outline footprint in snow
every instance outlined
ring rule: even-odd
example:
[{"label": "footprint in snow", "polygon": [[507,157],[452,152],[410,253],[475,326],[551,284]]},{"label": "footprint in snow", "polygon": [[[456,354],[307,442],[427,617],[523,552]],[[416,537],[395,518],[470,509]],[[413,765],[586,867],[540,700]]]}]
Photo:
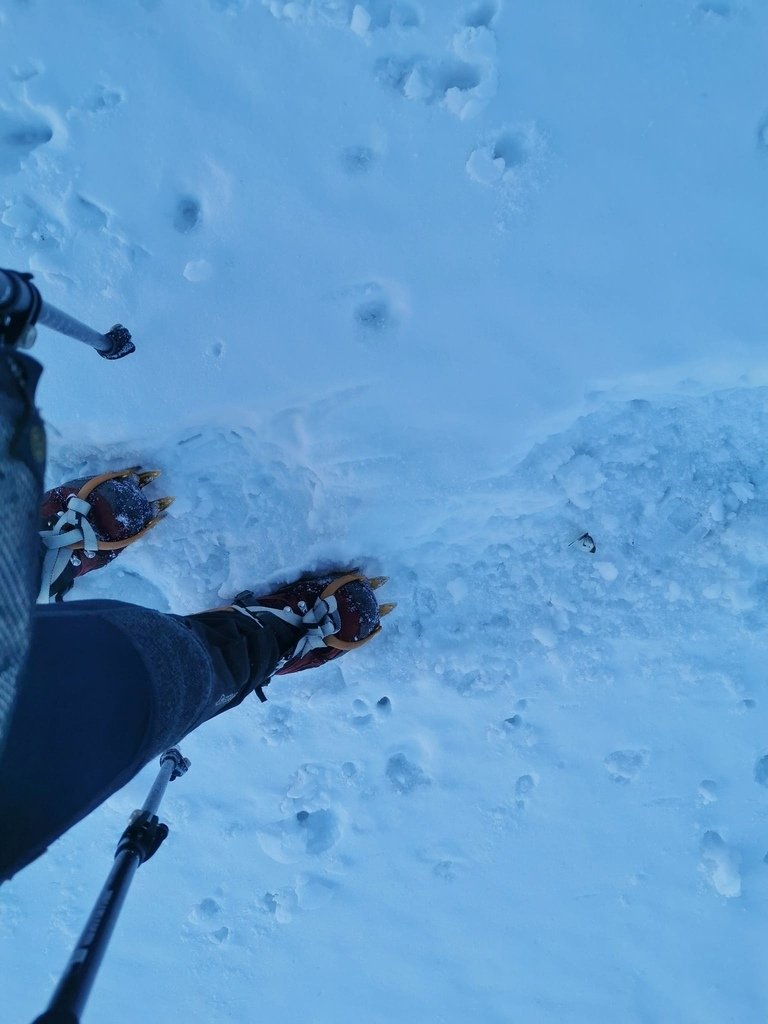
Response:
[{"label": "footprint in snow", "polygon": [[406,2],[387,2],[387,0],[363,0],[363,3],[356,6],[368,11],[371,23],[371,28],[376,30],[397,29],[412,29],[420,26],[422,22],[422,16],[420,10],[413,4]]},{"label": "footprint in snow", "polygon": [[51,125],[37,115],[13,113],[0,107],[0,175],[16,174],[22,167],[27,158],[38,148],[52,140],[54,134]]},{"label": "footprint in snow", "polygon": [[372,710],[367,701],[360,699],[355,699],[352,704],[352,712],[349,717],[350,722],[358,728],[366,728],[375,722],[376,718],[382,718],[386,717],[391,713],[392,707],[390,700],[386,695],[377,701],[374,708]]},{"label": "footprint in snow", "polygon": [[354,145],[345,148],[342,152],[340,157],[342,167],[350,177],[362,177],[368,175],[376,163],[376,152],[371,148],[364,145]]},{"label": "footprint in snow", "polygon": [[261,902],[262,907],[271,915],[278,924],[289,924],[297,907],[296,891],[292,888],[285,888],[277,891],[264,893]]},{"label": "footprint in snow", "polygon": [[472,3],[464,15],[462,21],[463,25],[468,28],[491,28],[499,12],[500,6],[497,0],[477,0],[477,2]]},{"label": "footprint in snow", "polygon": [[378,60],[374,68],[375,79],[382,85],[406,99],[424,102],[429,105],[442,105],[462,119],[470,115],[472,95],[481,87],[484,80],[482,67],[457,57],[449,57],[439,60],[429,60],[416,57],[409,58],[393,55]]},{"label": "footprint in snow", "polygon": [[403,289],[394,284],[369,281],[350,290],[356,299],[353,314],[354,320],[366,339],[373,340],[379,335],[397,327],[407,310],[407,305]]},{"label": "footprint in snow", "polygon": [[41,74],[44,69],[42,65],[34,61],[25,61],[10,67],[9,72],[11,79],[17,82],[27,82]]},{"label": "footprint in snow", "polygon": [[298,906],[304,910],[314,910],[326,905],[334,896],[338,888],[337,884],[323,877],[310,874],[302,874],[297,877],[295,889]]},{"label": "footprint in snow", "polygon": [[698,798],[701,805],[708,805],[717,802],[718,798],[718,787],[716,782],[712,780],[706,779],[700,782],[698,789]]},{"label": "footprint in snow", "polygon": [[531,124],[504,129],[484,140],[473,149],[465,164],[465,171],[471,180],[485,187],[502,189],[509,199],[519,198],[535,186],[536,179],[542,165],[545,148],[542,138],[535,125]]},{"label": "footprint in snow", "polygon": [[537,784],[536,777],[530,774],[521,775],[516,781],[515,788],[516,805],[518,809],[525,809],[529,799]]},{"label": "footprint in snow", "polygon": [[274,860],[281,863],[290,863],[300,860],[304,855],[319,856],[331,850],[338,842],[342,833],[339,817],[332,809],[325,808],[313,811],[301,810],[291,817],[274,823],[262,829],[257,833],[260,845],[265,853]]},{"label": "footprint in snow", "polygon": [[212,943],[221,944],[229,938],[230,928],[220,923],[221,907],[217,900],[211,897],[206,897],[190,913],[187,919],[188,923],[187,934],[191,935],[192,931],[203,931]]},{"label": "footprint in snow", "polygon": [[9,230],[14,239],[36,247],[63,250],[72,242],[72,227],[88,232],[101,233],[106,231],[112,241],[116,237],[108,231],[110,213],[97,203],[78,193],[72,193],[66,201],[66,215],[59,218],[29,196],[22,194],[8,204],[0,216],[0,224]]},{"label": "footprint in snow", "polygon": [[701,0],[695,7],[696,13],[699,17],[716,20],[724,21],[729,19],[737,13],[735,6],[726,0]]},{"label": "footprint in snow", "polygon": [[408,30],[418,27],[422,22],[420,7],[406,0],[363,0],[341,3],[337,0],[261,0],[275,18],[296,24],[316,19],[350,31],[363,39],[371,32],[391,30]]},{"label": "footprint in snow", "polygon": [[289,924],[297,912],[317,909],[326,905],[333,897],[338,887],[335,883],[320,876],[304,874],[297,877],[294,886],[287,887],[274,892],[266,892],[262,898],[261,905],[275,920],[278,924]]},{"label": "footprint in snow", "polygon": [[383,716],[387,716],[391,714],[392,706],[389,696],[383,696],[376,702],[376,709],[378,713]]},{"label": "footprint in snow", "polygon": [[647,752],[643,750],[619,750],[611,753],[604,759],[604,765],[611,779],[615,782],[621,784],[629,784],[646,765],[648,760]]},{"label": "footprint in snow", "polygon": [[182,195],[177,201],[173,219],[173,225],[176,231],[182,234],[188,234],[200,225],[202,218],[202,207],[200,201],[192,195]]},{"label": "footprint in snow", "polygon": [[70,214],[73,222],[83,229],[98,232],[108,227],[109,213],[97,203],[79,194],[75,194],[70,203]]},{"label": "footprint in snow", "polygon": [[363,728],[369,726],[373,720],[373,716],[366,701],[359,699],[355,699],[352,705],[352,715],[349,717],[352,724],[359,728]]},{"label": "footprint in snow", "polygon": [[362,303],[355,309],[355,318],[359,325],[367,331],[377,332],[392,326],[395,322],[390,308],[385,299],[373,298]]},{"label": "footprint in snow", "polygon": [[386,770],[386,775],[390,785],[398,794],[409,794],[421,787],[431,786],[432,781],[425,771],[417,764],[409,759],[404,753],[398,753],[388,759]]},{"label": "footprint in snow", "polygon": [[701,862],[700,867],[717,893],[725,898],[735,898],[741,896],[741,880],[736,853],[727,845],[718,832],[714,831],[706,831],[703,836],[700,845]]},{"label": "footprint in snow", "polygon": [[84,101],[81,109],[88,114],[97,115],[101,115],[113,110],[120,106],[124,100],[124,93],[118,89],[98,84],[95,88]]},{"label": "footprint in snow", "polygon": [[762,786],[768,787],[768,755],[765,755],[758,759],[755,765],[754,772],[755,781]]},{"label": "footprint in snow", "polygon": [[[517,747],[521,749],[529,749],[538,745],[540,741],[539,730],[525,720],[521,714],[515,713],[496,725],[492,726],[489,730],[489,740],[495,740],[500,736],[510,741]],[[522,700],[517,706],[523,705]]]},{"label": "footprint in snow", "polygon": [[380,58],[374,65],[374,76],[380,84],[406,99],[441,106],[462,120],[476,116],[496,94],[498,75],[496,56],[496,38],[491,26],[500,8],[495,0],[478,0],[465,11],[460,29],[453,35],[447,52],[442,57],[406,56],[394,54]]},{"label": "footprint in snow", "polygon": [[448,882],[454,881],[457,876],[457,865],[452,860],[443,860],[436,863],[432,868],[432,872],[435,877]]},{"label": "footprint in snow", "polygon": [[267,706],[267,712],[262,721],[261,732],[264,741],[270,745],[282,744],[292,738],[294,713],[288,707],[279,705],[270,701]]},{"label": "footprint in snow", "polygon": [[[0,226],[15,240],[23,243],[27,246],[39,249],[62,249],[67,237],[67,232],[62,222],[28,195],[22,195],[8,203],[0,216]],[[0,153],[0,168],[2,165],[2,157]]]}]

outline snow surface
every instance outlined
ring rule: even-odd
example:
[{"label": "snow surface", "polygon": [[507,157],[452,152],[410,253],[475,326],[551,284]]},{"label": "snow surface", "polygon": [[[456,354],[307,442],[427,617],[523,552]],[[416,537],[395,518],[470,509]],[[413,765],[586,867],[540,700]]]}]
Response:
[{"label": "snow surface", "polygon": [[[145,541],[78,585],[80,597],[112,595],[182,614],[307,568],[355,564],[393,577],[384,595],[400,604],[373,645],[328,667],[274,683],[266,706],[253,699],[184,742],[193,769],[170,788],[162,809],[172,838],[137,877],[86,1012],[85,1021],[346,1022],[763,1022],[768,1015],[764,946],[768,916],[768,744],[764,691],[768,658],[768,388],[765,302],[768,175],[768,8],[758,0],[646,0],[643,4],[571,0],[0,0],[0,235],[4,265],[33,271],[46,299],[103,330],[119,319],[134,331],[138,353],[116,364],[44,330],[35,351],[47,367],[39,398],[51,431],[50,481],[138,463],[165,471],[152,492],[178,495],[168,517]],[[46,1003],[108,869],[117,836],[156,774],[153,765],[0,892],[3,1020],[30,1021]]]}]

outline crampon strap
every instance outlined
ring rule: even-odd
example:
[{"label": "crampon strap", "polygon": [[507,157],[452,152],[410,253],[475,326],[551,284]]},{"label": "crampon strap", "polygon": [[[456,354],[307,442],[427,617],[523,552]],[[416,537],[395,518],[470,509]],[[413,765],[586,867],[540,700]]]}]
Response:
[{"label": "crampon strap", "polygon": [[71,495],[68,500],[66,510],[60,514],[57,522],[51,530],[38,532],[46,549],[42,570],[41,587],[38,596],[38,602],[47,602],[51,600],[54,584],[64,572],[70,561],[77,546],[87,551],[96,551],[99,543],[94,530],[87,518],[91,510],[91,505],[76,495]]}]

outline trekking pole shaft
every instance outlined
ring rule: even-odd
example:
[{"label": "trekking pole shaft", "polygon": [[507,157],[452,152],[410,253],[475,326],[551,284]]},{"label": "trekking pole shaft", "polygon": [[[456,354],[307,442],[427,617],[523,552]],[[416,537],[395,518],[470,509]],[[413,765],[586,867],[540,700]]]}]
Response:
[{"label": "trekking pole shaft", "polygon": [[57,332],[79,340],[102,352],[108,352],[112,346],[108,338],[57,308],[43,301],[38,315],[37,322]]},{"label": "trekking pole shaft", "polygon": [[34,1024],[77,1024],[101,963],[135,872],[142,863],[151,857],[167,834],[167,827],[159,824],[156,815],[160,802],[169,782],[185,773],[189,765],[177,749],[165,752],[161,759],[159,772],[141,810],[137,812],[121,838],[111,871],[46,1011],[35,1020]]},{"label": "trekking pole shaft", "polygon": [[52,1024],[61,1020],[79,1021],[119,915],[133,877],[141,862],[139,852],[126,851],[118,854],[105,884],[61,980],[54,993],[47,1011],[36,1020],[34,1024]]},{"label": "trekking pole shaft", "polygon": [[166,758],[164,754],[161,764],[160,770],[141,809],[142,812],[152,815],[157,813],[159,806],[168,784],[170,782],[175,770],[175,763],[172,758]]},{"label": "trekking pole shaft", "polygon": [[95,349],[99,355],[108,360],[119,359],[136,351],[129,332],[124,326],[117,324],[103,335],[43,300],[38,289],[32,282],[32,275],[7,269],[0,269],[0,344],[30,348],[36,337],[35,324],[40,323],[58,332],[82,341]]}]

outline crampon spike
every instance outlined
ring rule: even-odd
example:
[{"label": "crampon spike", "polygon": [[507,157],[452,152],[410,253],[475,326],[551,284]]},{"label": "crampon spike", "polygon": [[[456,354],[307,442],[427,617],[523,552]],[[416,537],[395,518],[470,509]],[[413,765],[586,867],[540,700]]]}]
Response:
[{"label": "crampon spike", "polygon": [[156,500],[151,503],[157,514],[164,512],[176,500],[174,496],[167,496]]},{"label": "crampon spike", "polygon": [[[138,473],[138,486],[143,489],[146,486],[153,480],[161,475],[161,470],[153,470],[151,471],[145,471]],[[140,467],[136,467],[137,471]]]},{"label": "crampon spike", "polygon": [[397,602],[391,603],[386,603],[379,605],[379,617],[382,618],[391,613],[397,606]]},{"label": "crampon spike", "polygon": [[374,577],[371,577],[367,580],[372,589],[377,589],[385,585],[389,580],[389,576],[378,576]]}]

